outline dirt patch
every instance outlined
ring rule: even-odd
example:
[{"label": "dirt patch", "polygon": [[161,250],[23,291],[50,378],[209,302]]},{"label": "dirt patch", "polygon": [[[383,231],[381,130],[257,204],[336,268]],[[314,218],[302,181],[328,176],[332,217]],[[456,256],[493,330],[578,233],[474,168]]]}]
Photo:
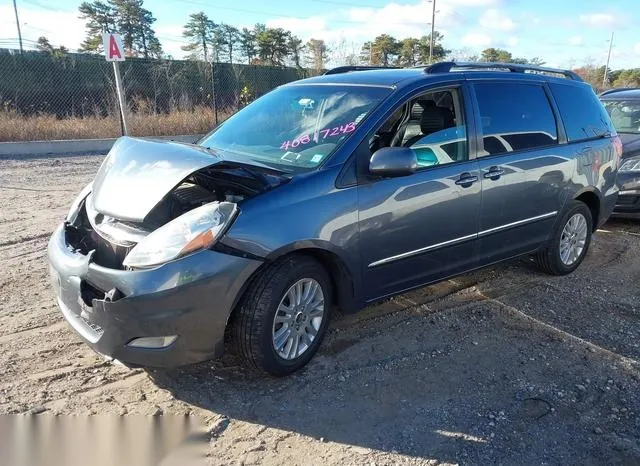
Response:
[{"label": "dirt patch", "polygon": [[119,414],[200,414],[210,425],[209,459],[212,464],[490,464],[638,464],[640,460],[640,303],[637,283],[640,278],[640,222],[611,221],[595,236],[593,248],[578,272],[563,278],[540,274],[529,260],[520,260],[472,273],[383,302],[356,315],[337,316],[318,355],[303,372],[280,380],[245,371],[231,354],[221,360],[169,371],[130,370],[104,361],[83,344],[64,321],[54,303],[48,283],[45,247],[48,235],[63,217],[75,194],[92,178],[102,160],[100,156],[0,161],[0,203],[3,207],[0,239],[0,413]]}]

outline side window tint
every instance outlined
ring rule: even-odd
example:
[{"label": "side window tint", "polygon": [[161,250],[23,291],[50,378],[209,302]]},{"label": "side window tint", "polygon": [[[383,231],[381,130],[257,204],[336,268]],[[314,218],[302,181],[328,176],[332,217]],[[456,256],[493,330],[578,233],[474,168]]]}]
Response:
[{"label": "side window tint", "polygon": [[556,121],[551,107],[545,92],[542,86],[516,83],[475,83],[475,88],[481,119],[485,155],[492,155],[509,152],[529,149],[557,144],[558,140]]},{"label": "side window tint", "polygon": [[[371,152],[384,147],[410,147],[414,149],[418,158],[418,163],[421,167],[425,167],[468,160],[468,145],[460,92],[456,89],[425,93],[413,98],[396,111],[390,119],[381,126],[372,139]],[[398,115],[403,117],[398,121]],[[394,130],[389,132],[390,127]]]},{"label": "side window tint", "polygon": [[560,115],[563,121],[567,135],[568,141],[577,141],[601,136],[614,131],[608,115],[600,102],[597,98],[591,87],[551,83],[550,88],[559,108]]}]

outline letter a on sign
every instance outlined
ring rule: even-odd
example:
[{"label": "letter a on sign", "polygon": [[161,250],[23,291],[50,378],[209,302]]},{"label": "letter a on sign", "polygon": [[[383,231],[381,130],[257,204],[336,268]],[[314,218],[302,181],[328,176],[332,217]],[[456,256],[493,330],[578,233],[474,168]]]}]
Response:
[{"label": "letter a on sign", "polygon": [[103,34],[103,43],[105,55],[107,61],[125,61],[125,57],[123,44],[121,35],[116,34]]}]

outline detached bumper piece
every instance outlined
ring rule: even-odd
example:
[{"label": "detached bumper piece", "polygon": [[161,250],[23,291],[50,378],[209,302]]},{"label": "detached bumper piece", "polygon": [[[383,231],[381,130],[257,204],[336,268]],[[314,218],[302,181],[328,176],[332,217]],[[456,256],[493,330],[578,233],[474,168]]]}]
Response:
[{"label": "detached bumper piece", "polygon": [[258,267],[261,262],[207,250],[201,251],[153,269],[134,271],[105,268],[92,261],[93,251],[85,253],[70,246],[65,238],[65,228],[62,224],[52,236],[48,248],[50,275],[60,309],[72,328],[97,352],[132,366],[171,367],[199,362],[219,356],[223,353],[224,332],[227,321],[242,285]]}]

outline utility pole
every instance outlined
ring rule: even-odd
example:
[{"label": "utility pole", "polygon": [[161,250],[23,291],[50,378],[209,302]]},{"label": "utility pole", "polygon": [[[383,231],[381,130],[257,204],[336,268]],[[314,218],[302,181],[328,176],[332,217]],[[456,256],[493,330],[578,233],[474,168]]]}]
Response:
[{"label": "utility pole", "polygon": [[18,11],[16,3],[16,0],[13,0],[13,4],[14,8],[16,23],[18,33],[19,43],[20,53],[22,56],[23,52],[23,48],[21,32],[19,20]]},{"label": "utility pole", "polygon": [[608,76],[608,72],[611,55],[614,37],[614,32],[612,32],[609,47],[607,59],[605,68],[604,72],[603,83],[603,88],[606,87],[607,78]]},{"label": "utility pole", "polygon": [[431,64],[433,60],[434,35],[435,31],[435,24],[436,4],[436,0],[432,0],[432,10],[431,33],[430,37],[429,58],[429,64]]}]

